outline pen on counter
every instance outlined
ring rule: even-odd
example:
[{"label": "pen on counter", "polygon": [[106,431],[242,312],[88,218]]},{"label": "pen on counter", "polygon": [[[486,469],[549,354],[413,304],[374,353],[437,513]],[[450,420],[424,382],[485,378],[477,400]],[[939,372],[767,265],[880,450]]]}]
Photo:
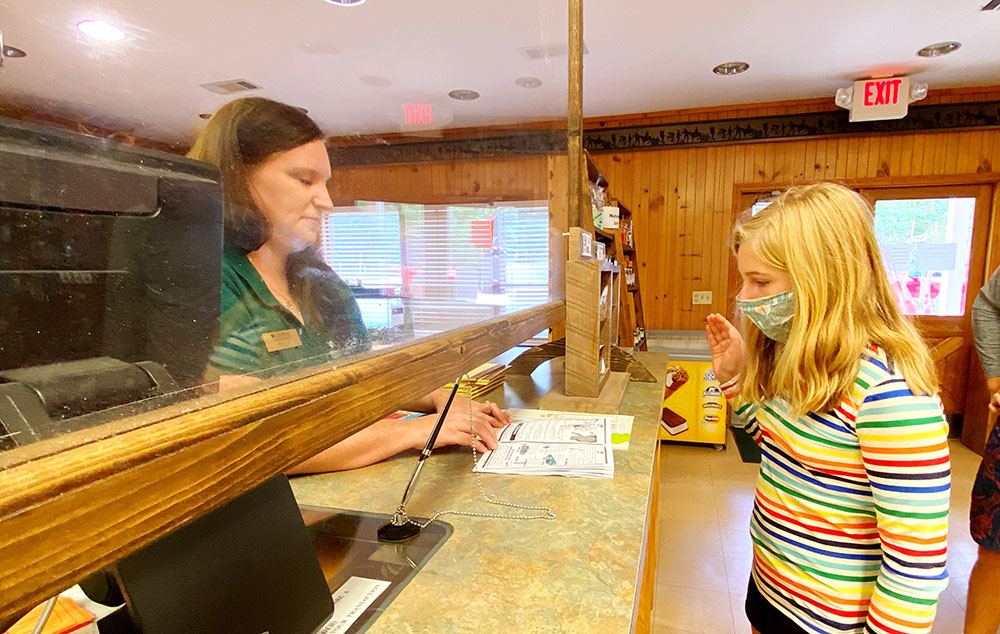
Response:
[{"label": "pen on counter", "polygon": [[424,462],[430,455],[448,412],[459,388],[461,376],[455,381],[450,395],[437,420],[419,457],[415,468],[404,492],[402,500],[393,515],[392,521],[379,528],[378,533],[379,538],[386,541],[402,541],[410,538],[419,533],[420,527],[407,517],[405,509],[419,476]]}]

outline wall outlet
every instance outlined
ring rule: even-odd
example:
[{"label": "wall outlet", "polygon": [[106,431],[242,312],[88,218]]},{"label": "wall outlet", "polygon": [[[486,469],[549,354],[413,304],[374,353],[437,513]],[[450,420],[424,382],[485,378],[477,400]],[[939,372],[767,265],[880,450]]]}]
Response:
[{"label": "wall outlet", "polygon": [[710,305],[712,302],[712,291],[694,291],[692,294],[692,305]]}]

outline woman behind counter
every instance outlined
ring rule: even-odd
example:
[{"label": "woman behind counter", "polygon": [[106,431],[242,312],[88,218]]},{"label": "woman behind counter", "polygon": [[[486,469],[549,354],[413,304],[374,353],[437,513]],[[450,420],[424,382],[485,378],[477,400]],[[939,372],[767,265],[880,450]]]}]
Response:
[{"label": "woman behind counter", "polygon": [[[206,375],[226,389],[298,368],[370,349],[370,341],[353,293],[317,253],[323,214],[333,207],[326,185],[332,171],[320,129],[306,114],[292,106],[261,98],[244,98],[226,104],[209,121],[188,156],[216,165],[221,171],[224,194],[225,245],[223,253],[220,340],[211,357]],[[310,473],[363,467],[411,448],[421,449],[437,417],[431,415],[405,421],[386,419],[377,422],[289,470],[289,474]],[[495,404],[472,402],[472,430],[469,423],[469,405],[457,396],[437,440],[437,446],[473,444],[479,452],[496,447],[496,430],[511,421]],[[441,411],[449,392],[438,390],[406,406],[410,410],[429,412]]]}]

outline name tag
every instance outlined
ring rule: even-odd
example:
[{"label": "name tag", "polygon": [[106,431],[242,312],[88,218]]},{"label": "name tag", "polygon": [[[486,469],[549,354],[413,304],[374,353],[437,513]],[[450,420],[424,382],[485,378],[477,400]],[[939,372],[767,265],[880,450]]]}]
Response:
[{"label": "name tag", "polygon": [[276,331],[262,334],[263,341],[267,350],[272,353],[283,350],[301,346],[302,342],[296,329],[286,329],[288,330]]}]

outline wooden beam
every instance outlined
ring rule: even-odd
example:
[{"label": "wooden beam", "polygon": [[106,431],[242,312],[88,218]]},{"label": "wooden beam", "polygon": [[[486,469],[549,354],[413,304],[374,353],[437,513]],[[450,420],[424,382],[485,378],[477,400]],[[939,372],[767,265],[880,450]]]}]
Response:
[{"label": "wooden beam", "polygon": [[786,139],[863,135],[990,128],[1000,127],[1000,101],[920,106],[911,108],[904,119],[850,123],[847,111],[771,115],[748,118],[738,117],[734,118],[588,130],[585,140],[586,149],[593,153],[630,151],[740,143],[762,142]]},{"label": "wooden beam", "polygon": [[188,405],[186,411],[145,425],[143,420],[123,422],[120,433],[94,442],[68,443],[68,450],[53,448],[29,462],[7,461],[10,466],[0,472],[0,624],[122,557],[163,536],[368,425],[413,399],[429,392],[566,317],[564,302],[551,303],[370,355],[340,368],[332,364],[306,369],[269,382],[225,402],[209,399],[210,406]]},{"label": "wooden beam", "polygon": [[583,226],[583,195],[586,182],[586,165],[583,153],[583,0],[569,0],[568,105],[567,153],[569,160],[568,199],[568,226]]}]

